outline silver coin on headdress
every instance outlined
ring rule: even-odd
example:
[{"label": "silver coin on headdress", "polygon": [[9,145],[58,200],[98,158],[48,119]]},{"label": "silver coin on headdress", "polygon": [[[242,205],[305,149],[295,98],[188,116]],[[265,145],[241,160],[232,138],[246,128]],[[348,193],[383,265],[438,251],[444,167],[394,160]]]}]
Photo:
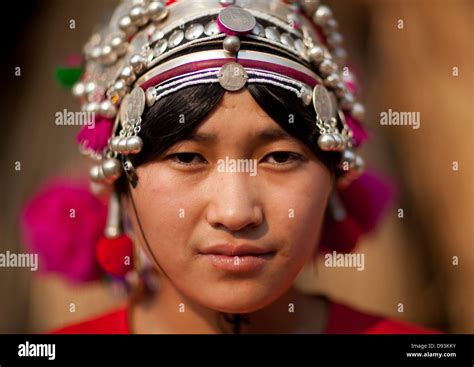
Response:
[{"label": "silver coin on headdress", "polygon": [[237,33],[246,33],[251,31],[256,25],[256,19],[251,13],[244,9],[239,7],[234,6],[230,6],[223,9],[219,12],[218,18],[221,23],[225,28]]},{"label": "silver coin on headdress", "polygon": [[244,87],[248,79],[248,76],[243,66],[235,62],[230,62],[221,67],[218,76],[220,85],[225,89],[229,91],[237,91]]},{"label": "silver coin on headdress", "polygon": [[333,109],[331,98],[326,88],[323,85],[319,84],[313,89],[313,101],[314,107],[318,117],[324,122],[329,121],[334,114]]},{"label": "silver coin on headdress", "polygon": [[142,88],[138,87],[135,87],[130,94],[125,97],[121,105],[120,112],[120,119],[123,128],[127,125],[132,122],[137,122],[141,117],[144,111],[145,107],[145,94]]}]

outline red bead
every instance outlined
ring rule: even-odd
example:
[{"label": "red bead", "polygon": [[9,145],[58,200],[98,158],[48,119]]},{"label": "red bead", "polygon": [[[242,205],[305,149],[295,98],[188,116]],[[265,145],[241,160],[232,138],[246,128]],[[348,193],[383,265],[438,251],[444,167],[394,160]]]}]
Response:
[{"label": "red bead", "polygon": [[96,248],[96,256],[99,263],[105,271],[115,276],[124,277],[129,271],[133,269],[133,244],[129,237],[125,235],[112,239],[102,237],[99,241]]}]

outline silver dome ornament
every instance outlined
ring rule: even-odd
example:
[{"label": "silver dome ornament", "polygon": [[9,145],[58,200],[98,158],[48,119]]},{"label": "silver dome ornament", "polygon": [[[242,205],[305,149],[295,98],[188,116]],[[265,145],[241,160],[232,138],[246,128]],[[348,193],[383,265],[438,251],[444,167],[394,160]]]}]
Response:
[{"label": "silver dome ornament", "polygon": [[230,62],[222,66],[218,74],[218,79],[221,86],[225,89],[229,91],[237,91],[243,88],[247,82],[248,76],[243,66],[235,62]]},{"label": "silver dome ornament", "polygon": [[84,87],[85,89],[84,91],[87,97],[91,96],[95,91],[96,91],[97,87],[95,83],[90,81],[91,82],[87,82]]},{"label": "silver dome ornament", "polygon": [[208,36],[212,36],[220,34],[221,32],[218,25],[216,21],[210,21],[205,27],[205,34]]},{"label": "silver dome ornament", "polygon": [[313,92],[310,86],[305,85],[307,86],[304,86],[302,91],[301,93],[301,97],[305,105],[310,105],[312,102],[312,96]]},{"label": "silver dome ornament", "polygon": [[117,147],[117,152],[120,154],[126,155],[130,152],[127,149],[127,139],[126,137],[122,137],[118,142]]},{"label": "silver dome ornament", "polygon": [[316,24],[321,27],[323,27],[329,20],[333,18],[332,12],[330,8],[322,5],[318,7],[318,8],[314,14],[313,19]]},{"label": "silver dome ornament", "polygon": [[112,158],[108,158],[103,161],[101,165],[102,169],[102,171],[107,181],[112,182],[118,179],[120,176],[122,172],[122,168],[121,163],[118,159]]},{"label": "silver dome ornament", "polygon": [[270,26],[265,28],[265,36],[267,39],[279,42],[281,37],[280,33],[276,27],[274,26]]},{"label": "silver dome ornament", "polygon": [[97,113],[99,110],[99,103],[97,102],[91,102],[84,104],[82,107],[82,111],[88,113]]},{"label": "silver dome ornament", "polygon": [[115,117],[117,112],[115,107],[112,102],[108,100],[103,100],[99,105],[98,114],[109,119],[111,119]]},{"label": "silver dome ornament", "polygon": [[136,74],[140,73],[145,67],[146,65],[146,61],[144,57],[141,55],[139,54],[135,54],[131,56],[129,60],[129,63],[133,70]]},{"label": "silver dome ornament", "polygon": [[300,39],[296,39],[294,45],[296,50],[299,54],[301,57],[305,58],[307,53],[307,48],[304,42]]},{"label": "silver dome ornament", "polygon": [[127,138],[126,139],[126,143],[125,143],[127,151],[131,154],[136,154],[140,152],[143,147],[143,140],[138,136],[132,136]]},{"label": "silver dome ornament", "polygon": [[114,63],[117,59],[117,55],[110,45],[106,45],[101,48],[101,54],[99,58],[99,61],[104,64],[109,65]]},{"label": "silver dome ornament", "polygon": [[292,36],[288,33],[282,33],[280,37],[280,42],[284,45],[290,48],[294,48],[295,42],[295,41]]},{"label": "silver dome ornament", "polygon": [[151,21],[155,22],[159,22],[165,19],[168,15],[169,11],[166,5],[160,1],[152,1],[148,4],[147,11],[148,15]]},{"label": "silver dome ornament", "polygon": [[154,47],[153,52],[153,53],[155,57],[159,57],[161,55],[166,51],[168,47],[168,40],[163,38],[158,41]]},{"label": "silver dome ornament", "polygon": [[314,46],[310,48],[308,52],[308,56],[311,61],[312,62],[317,65],[321,63],[324,59],[325,58],[325,54],[323,48],[319,46]]},{"label": "silver dome ornament", "polygon": [[150,87],[146,90],[145,95],[146,105],[149,107],[153,106],[156,101],[157,93],[155,88],[154,87]]},{"label": "silver dome ornament", "polygon": [[318,146],[324,151],[332,151],[334,148],[336,144],[336,142],[331,134],[323,134],[321,135],[320,135],[317,142],[318,142]]},{"label": "silver dome ornament", "polygon": [[200,38],[204,32],[204,27],[202,24],[196,23],[192,24],[186,29],[185,34],[185,39],[191,41]]},{"label": "silver dome ornament", "polygon": [[254,35],[262,37],[265,37],[265,28],[259,23],[258,22],[254,28],[253,28],[251,33]]},{"label": "silver dome ornament", "polygon": [[133,23],[131,17],[128,15],[124,15],[119,21],[119,28],[128,36],[130,36],[137,32],[137,28]]},{"label": "silver dome ornament", "polygon": [[218,21],[224,30],[225,33],[233,35],[245,35],[249,33],[253,30],[256,25],[256,20],[254,16],[248,11],[242,8],[235,6],[229,6],[222,9],[219,13],[218,17]]},{"label": "silver dome ornament", "polygon": [[181,29],[177,29],[169,36],[168,41],[168,46],[169,48],[173,48],[178,46],[181,44],[185,37],[184,38],[184,33]]},{"label": "silver dome ornament", "polygon": [[119,78],[123,80],[124,80],[127,85],[131,85],[136,79],[136,76],[132,67],[128,65],[125,65],[120,72],[120,74]]},{"label": "silver dome ornament", "polygon": [[320,3],[320,1],[318,0],[301,0],[300,2],[303,9],[307,15],[312,15],[317,9]]},{"label": "silver dome ornament", "polygon": [[233,5],[235,4],[235,0],[219,0],[220,5],[224,6],[228,6]]},{"label": "silver dome ornament", "polygon": [[124,80],[118,79],[113,85],[113,93],[117,94],[120,98],[124,96],[127,93],[128,89],[128,88]]},{"label": "silver dome ornament", "polygon": [[352,105],[352,107],[350,113],[352,117],[360,122],[362,122],[365,118],[365,110],[364,106],[360,103],[357,102]]},{"label": "silver dome ornament", "polygon": [[226,52],[233,54],[237,53],[239,51],[241,44],[240,38],[236,36],[231,35],[229,36],[230,35],[226,36],[223,42],[223,46]]}]

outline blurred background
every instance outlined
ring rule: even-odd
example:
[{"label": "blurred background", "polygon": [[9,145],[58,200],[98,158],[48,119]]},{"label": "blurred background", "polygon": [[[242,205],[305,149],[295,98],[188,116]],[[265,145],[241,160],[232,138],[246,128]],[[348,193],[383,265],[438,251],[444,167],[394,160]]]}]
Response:
[{"label": "blurred background", "polygon": [[[357,66],[362,76],[362,99],[368,109],[367,124],[372,133],[372,142],[362,152],[368,164],[398,181],[399,199],[388,211],[381,226],[362,241],[357,251],[365,253],[365,271],[352,268],[327,268],[320,262],[304,271],[298,281],[299,286],[311,292],[323,292],[336,299],[369,312],[376,312],[447,332],[474,333],[474,202],[473,150],[474,142],[472,111],[474,86],[473,71],[473,0],[329,0],[324,2],[332,7],[343,34],[351,63]],[[11,21],[2,23],[1,94],[0,101],[5,139],[0,146],[1,179],[0,200],[0,253],[24,251],[18,221],[22,207],[40,185],[51,176],[86,176],[86,162],[78,153],[75,139],[79,126],[55,126],[55,113],[64,109],[76,111],[79,107],[68,90],[60,88],[53,75],[69,55],[80,53],[95,26],[117,2],[110,0],[38,0],[12,3],[4,13]],[[102,283],[74,286],[54,275],[40,275],[24,268],[0,268],[0,333],[41,332],[105,311],[123,300]],[[380,126],[380,112],[390,110],[420,112],[421,126],[416,130],[409,126]],[[70,19],[75,21],[76,29],[70,29]],[[400,207],[404,212],[403,219],[397,216]],[[14,75],[17,67],[21,67],[21,76]],[[21,170],[14,169],[17,162],[21,162]],[[75,312],[71,312],[70,304],[75,304]]]}]

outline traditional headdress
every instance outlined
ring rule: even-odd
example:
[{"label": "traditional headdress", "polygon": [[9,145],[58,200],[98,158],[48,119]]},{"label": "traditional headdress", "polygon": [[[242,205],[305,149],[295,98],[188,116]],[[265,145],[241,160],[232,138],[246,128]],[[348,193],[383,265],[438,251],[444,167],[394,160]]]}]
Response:
[{"label": "traditional headdress", "polygon": [[[123,0],[113,14],[108,24],[93,35],[84,48],[86,67],[82,80],[73,87],[73,94],[80,99],[83,111],[98,114],[94,130],[84,126],[78,137],[82,152],[96,160],[90,174],[96,188],[111,186],[124,172],[134,186],[138,178],[128,157],[141,151],[143,142],[139,135],[142,115],[146,109],[165,96],[192,85],[218,83],[227,91],[237,91],[252,83],[270,84],[292,92],[307,105],[312,105],[316,111],[315,131],[319,133],[317,143],[320,149],[337,153],[341,155],[339,187],[346,187],[360,176],[363,169],[363,159],[354,152],[367,136],[361,124],[364,117],[364,108],[354,97],[354,79],[345,62],[346,52],[342,46],[342,37],[338,30],[338,24],[329,8],[320,4],[319,0],[192,0],[170,0],[166,2],[155,0]],[[112,193],[109,206],[109,218],[105,235],[110,240],[120,240],[121,233],[117,195]],[[342,224],[347,216],[338,200],[331,200],[335,219]],[[367,229],[358,226],[354,236]],[[351,248],[355,243],[348,243],[346,248]]]}]

